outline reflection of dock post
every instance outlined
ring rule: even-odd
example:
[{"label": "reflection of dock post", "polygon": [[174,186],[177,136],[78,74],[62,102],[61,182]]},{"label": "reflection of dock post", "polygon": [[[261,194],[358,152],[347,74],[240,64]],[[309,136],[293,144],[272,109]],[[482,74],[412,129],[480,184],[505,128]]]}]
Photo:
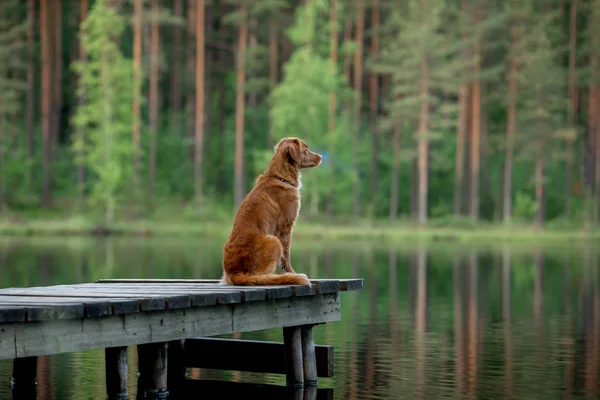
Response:
[{"label": "reflection of dock post", "polygon": [[285,353],[286,381],[287,386],[302,387],[304,383],[304,371],[302,353],[303,351],[301,330],[301,326],[292,326],[290,327],[284,327],[283,330]]},{"label": "reflection of dock post", "polygon": [[111,347],[105,349],[105,362],[106,384],[107,399],[114,400],[123,400],[128,399],[128,364],[127,347]]},{"label": "reflection of dock post", "polygon": [[185,340],[177,340],[168,342],[167,367],[167,376],[169,393],[176,396],[175,392],[183,385],[187,378],[187,370],[184,359],[185,344]]},{"label": "reflection of dock post", "polygon": [[32,357],[14,358],[11,385],[13,395],[13,399],[36,399],[36,393],[37,383],[36,379],[37,373],[37,357]]}]

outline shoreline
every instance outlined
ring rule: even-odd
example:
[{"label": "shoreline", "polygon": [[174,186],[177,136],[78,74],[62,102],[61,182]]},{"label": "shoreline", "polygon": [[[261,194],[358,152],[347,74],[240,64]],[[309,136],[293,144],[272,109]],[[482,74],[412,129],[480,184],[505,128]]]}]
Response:
[{"label": "shoreline", "polygon": [[[493,240],[512,241],[559,241],[600,239],[600,230],[596,229],[589,231],[582,229],[552,229],[536,230],[531,226],[524,225],[508,227],[503,225],[486,225],[479,227],[444,227],[428,226],[424,227],[414,226],[408,223],[400,223],[393,225],[357,225],[347,226],[339,224],[319,224],[307,221],[298,221],[294,229],[294,237],[301,239],[331,239],[399,241],[413,240],[442,241],[489,241]],[[108,227],[79,219],[66,219],[58,220],[0,221],[0,236],[131,236],[135,237],[198,236],[209,236],[224,237],[228,236],[231,228],[231,222],[220,222],[208,221],[186,222],[146,221],[119,222],[112,224]]]}]

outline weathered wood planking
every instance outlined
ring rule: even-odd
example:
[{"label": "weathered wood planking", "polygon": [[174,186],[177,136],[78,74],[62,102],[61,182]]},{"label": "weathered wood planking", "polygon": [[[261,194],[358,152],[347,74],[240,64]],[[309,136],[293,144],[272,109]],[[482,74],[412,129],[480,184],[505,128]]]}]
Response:
[{"label": "weathered wood planking", "polygon": [[338,321],[342,318],[338,292],[314,296],[305,296],[259,301],[165,310],[143,311],[133,314],[112,315],[96,318],[60,319],[36,322],[15,322],[0,325],[0,352],[0,359],[55,354],[101,348],[125,346],[169,341],[204,336],[213,336],[235,332],[242,332],[308,324],[317,324]]},{"label": "weathered wood planking", "polygon": [[357,290],[363,287],[363,279],[329,280],[312,280],[313,286],[269,286],[247,287],[221,285],[215,280],[147,280],[123,279],[121,280],[104,280],[94,283],[23,288],[14,288],[0,289],[0,323],[26,321],[45,321],[54,319],[87,318],[115,315],[134,314],[139,312],[207,306],[218,304],[234,304],[245,302],[332,293],[342,290]]},{"label": "weathered wood planking", "polygon": [[[220,280],[196,279],[99,279],[97,283],[139,283],[143,284],[156,283],[167,283],[171,284],[182,283],[191,284],[189,283],[210,284],[218,284]],[[360,277],[355,279],[309,279],[310,282],[314,284],[324,284],[328,285],[332,282],[339,282],[339,291],[347,291],[360,290],[364,288],[364,280]]]}]

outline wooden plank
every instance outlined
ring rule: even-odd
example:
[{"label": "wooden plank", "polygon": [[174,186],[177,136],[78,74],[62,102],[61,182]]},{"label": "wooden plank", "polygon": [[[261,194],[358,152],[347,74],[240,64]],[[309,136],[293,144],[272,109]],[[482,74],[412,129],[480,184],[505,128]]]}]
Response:
[{"label": "wooden plank", "polygon": [[[194,338],[185,340],[183,355],[183,362],[186,367],[223,370],[233,370],[262,373],[285,374],[285,359],[283,342],[276,342],[212,338]],[[334,350],[332,345],[315,345],[316,363],[316,372],[318,377],[333,377],[333,364]]]},{"label": "wooden plank", "polygon": [[[200,284],[216,284],[220,282],[219,280],[209,279],[101,279],[96,282],[99,283],[138,283],[143,284],[147,283],[152,284],[161,283],[176,284],[180,283],[185,284],[195,283]],[[339,282],[340,286],[340,291],[360,290],[364,288],[364,281],[362,278],[348,279],[309,279],[310,283],[316,284],[325,281],[330,281],[334,280]]]},{"label": "wooden plank", "polygon": [[[235,307],[233,310],[234,324],[232,332],[242,332],[260,330],[255,328],[256,326],[269,325],[273,327],[282,327],[314,323],[314,315],[321,315],[325,318],[321,322],[327,322],[338,321],[341,317],[338,293],[333,293],[320,296],[290,297],[299,301],[293,303],[296,307],[290,308],[280,307],[276,306],[281,300],[276,301],[274,300],[256,303],[256,307]],[[316,302],[312,299],[320,299]]]},{"label": "wooden plank", "polygon": [[3,296],[0,299],[0,306],[4,306],[8,305],[13,306],[18,305],[26,308],[26,317],[27,321],[46,321],[56,319],[66,319],[81,318],[85,315],[83,303],[63,301],[54,301],[51,299],[44,301],[34,300],[8,299]]},{"label": "wooden plank", "polygon": [[189,380],[184,384],[182,392],[187,393],[218,393],[220,399],[250,399],[273,400],[303,399],[308,400],[334,400],[334,388],[291,388],[284,386],[268,384],[259,384],[244,382],[237,382],[218,380]]},{"label": "wooden plank", "polygon": [[[167,308],[184,308],[194,306],[216,305],[217,293],[210,293],[204,290],[188,293],[181,291],[147,288],[142,292],[138,290],[116,288],[104,290],[101,287],[109,285],[98,285],[89,288],[83,285],[56,286],[22,289],[9,289],[0,291],[0,295],[15,296],[58,297],[80,297],[104,299],[111,299],[116,314],[120,314],[132,312],[138,312],[140,307],[145,311],[155,310]],[[230,296],[226,295],[226,304],[234,303],[237,296]],[[140,300],[139,307],[135,307],[132,299]],[[121,297],[125,299],[114,300]]]},{"label": "wooden plank", "polygon": [[24,307],[16,306],[11,306],[5,305],[7,306],[0,306],[0,323],[25,321],[26,315]]},{"label": "wooden plank", "polygon": [[218,293],[231,292],[240,292],[242,301],[261,301],[267,298],[280,298],[289,297],[294,294],[289,286],[257,287],[238,287],[218,285],[169,285],[171,284],[160,285],[150,284],[152,285],[136,284],[125,285],[119,284],[93,284],[97,287],[89,287],[92,293],[98,290],[104,291],[108,288],[114,290],[123,290],[129,293],[151,292],[196,293],[214,292]]},{"label": "wooden plank", "polygon": [[317,293],[322,294],[339,292],[341,287],[339,281],[337,280],[319,280],[319,281],[315,283]]},{"label": "wooden plank", "polygon": [[15,323],[7,323],[0,326],[0,354],[4,355],[4,359],[13,359],[17,357],[15,342]]},{"label": "wooden plank", "polygon": [[18,322],[6,324],[6,328],[14,328],[10,336],[13,341],[11,347],[6,348],[0,339],[0,359],[38,355],[44,355],[111,347],[126,346],[139,344],[227,334],[235,331],[244,332],[307,324],[316,324],[339,321],[341,317],[338,293],[316,296],[295,297],[261,302],[248,302],[230,305],[220,305],[173,310],[165,310],[153,312],[141,312],[137,314],[113,315],[100,318],[57,320],[42,322]]},{"label": "wooden plank", "polygon": [[[23,306],[36,306],[53,308],[55,312],[55,318],[63,319],[65,318],[96,317],[104,316],[112,314],[113,303],[117,303],[117,308],[121,310],[126,309],[132,309],[132,304],[118,304],[123,300],[119,299],[106,300],[90,297],[71,297],[49,296],[4,295],[0,297],[0,304],[9,304]],[[37,320],[53,319],[51,314],[45,310],[40,314],[35,314],[35,311],[28,310],[27,319],[32,321]]]}]

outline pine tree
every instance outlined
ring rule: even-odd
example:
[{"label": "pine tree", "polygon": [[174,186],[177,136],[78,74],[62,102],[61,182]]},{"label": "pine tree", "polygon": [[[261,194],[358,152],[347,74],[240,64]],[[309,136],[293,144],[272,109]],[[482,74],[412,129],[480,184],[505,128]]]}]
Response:
[{"label": "pine tree", "polygon": [[565,126],[561,116],[566,104],[564,94],[566,90],[566,70],[558,64],[557,47],[553,44],[555,39],[558,13],[554,11],[544,11],[536,16],[535,4],[531,4],[527,9],[526,22],[530,29],[524,45],[526,50],[523,56],[523,65],[518,84],[523,89],[520,96],[519,117],[519,131],[526,133],[524,146],[521,146],[524,157],[528,154],[535,154],[535,166],[534,177],[536,209],[535,224],[540,229],[545,219],[546,180],[546,166],[548,159],[548,154],[554,154],[551,146],[559,144],[552,138]]},{"label": "pine tree", "polygon": [[28,23],[14,24],[13,14],[18,12],[19,0],[8,0],[0,3],[0,172],[0,211],[4,207],[7,195],[6,186],[6,173],[4,167],[4,162],[10,143],[16,138],[11,138],[10,132],[14,132],[18,122],[14,117],[20,112],[21,104],[20,97],[27,87],[20,72],[25,70],[27,57],[24,38]]},{"label": "pine tree", "polygon": [[[458,92],[456,83],[461,63],[456,54],[460,47],[447,45],[442,18],[447,9],[444,0],[427,0],[426,5],[416,0],[412,0],[405,4],[395,4],[390,11],[384,28],[386,35],[382,42],[379,60],[373,67],[382,74],[391,74],[391,86],[390,96],[385,105],[389,115],[381,121],[391,127],[397,124],[398,119],[407,121],[418,120],[418,132],[414,133],[417,144],[418,170],[418,182],[417,217],[420,224],[426,224],[428,216],[428,193],[429,151],[430,142],[439,138],[444,122],[441,110],[447,106],[442,103],[443,94]],[[400,127],[396,126],[396,136],[400,133]]]},{"label": "pine tree", "polygon": [[131,107],[133,100],[133,63],[122,55],[117,40],[125,28],[127,22],[110,4],[110,0],[96,0],[83,26],[82,37],[88,57],[87,63],[78,62],[74,64],[75,71],[80,74],[78,95],[86,94],[86,103],[78,108],[74,120],[75,127],[86,130],[86,161],[90,170],[93,174],[93,186],[90,201],[101,204],[104,214],[104,223],[109,224],[113,221],[119,193],[123,193],[125,178],[131,174],[130,162],[132,151],[130,137],[133,126]]}]

